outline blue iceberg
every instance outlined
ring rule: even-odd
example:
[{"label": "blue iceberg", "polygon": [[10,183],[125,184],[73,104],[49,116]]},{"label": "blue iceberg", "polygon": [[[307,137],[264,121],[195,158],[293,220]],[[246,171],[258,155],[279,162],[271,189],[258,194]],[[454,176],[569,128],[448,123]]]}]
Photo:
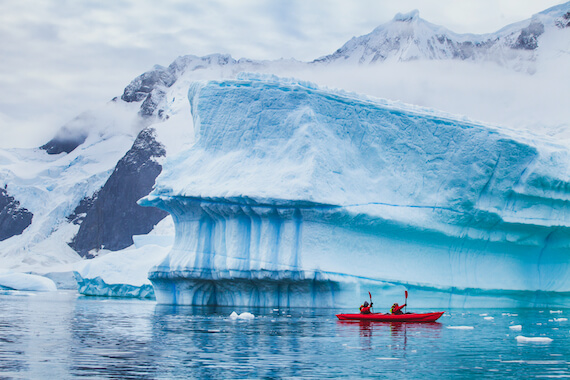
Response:
[{"label": "blue iceberg", "polygon": [[174,245],[163,261],[152,267],[149,273],[158,303],[206,305],[341,307],[358,305],[372,291],[378,301],[390,304],[407,289],[413,290],[416,307],[478,305],[536,306],[545,304],[570,305],[569,227],[570,173],[568,148],[541,138],[427,109],[325,88],[296,80],[242,73],[237,79],[193,83],[189,95],[197,142],[187,150],[167,160],[151,194],[141,200],[140,204],[162,208],[172,214],[176,230]]}]

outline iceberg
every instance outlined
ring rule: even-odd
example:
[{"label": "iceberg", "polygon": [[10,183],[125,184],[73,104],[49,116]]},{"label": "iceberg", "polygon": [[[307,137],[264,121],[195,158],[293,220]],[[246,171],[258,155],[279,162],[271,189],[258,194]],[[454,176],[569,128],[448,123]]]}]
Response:
[{"label": "iceberg", "polygon": [[17,273],[10,271],[0,271],[0,289],[27,291],[32,291],[49,292],[58,290],[57,289],[56,285],[51,279],[38,275],[23,273]]},{"label": "iceberg", "polygon": [[140,247],[133,246],[119,251],[109,252],[101,256],[75,264],[74,274],[78,285],[78,292],[83,295],[93,296],[140,298],[155,299],[154,288],[146,276],[150,267],[163,259],[170,247],[148,244]]},{"label": "iceberg", "polygon": [[570,240],[570,160],[568,148],[551,141],[497,126],[485,124],[430,109],[320,87],[307,82],[258,74],[240,74],[236,79],[192,83],[188,94],[196,136],[194,145],[167,160],[152,192],[138,202],[142,205],[159,207],[172,215],[177,233],[171,251],[148,272],[159,304],[265,306],[355,307],[372,292],[376,305],[402,298],[404,289],[409,289],[417,307],[570,305],[570,261],[568,256]]}]

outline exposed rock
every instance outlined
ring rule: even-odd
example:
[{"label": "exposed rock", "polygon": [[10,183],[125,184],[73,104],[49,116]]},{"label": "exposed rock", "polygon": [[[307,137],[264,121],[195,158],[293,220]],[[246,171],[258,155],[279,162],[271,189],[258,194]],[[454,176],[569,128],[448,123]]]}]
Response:
[{"label": "exposed rock", "polygon": [[51,155],[63,153],[63,152],[67,153],[71,152],[85,141],[88,135],[88,132],[84,130],[73,130],[64,125],[59,131],[55,137],[39,148],[44,150]]},{"label": "exposed rock", "polygon": [[513,46],[514,49],[535,50],[538,46],[538,37],[544,33],[544,25],[539,22],[533,22],[527,27],[522,29],[520,34],[517,39],[516,42]]},{"label": "exposed rock", "polygon": [[555,23],[559,28],[563,28],[570,27],[570,11],[566,13],[562,16],[563,17],[558,18]]},{"label": "exposed rock", "polygon": [[21,207],[19,201],[15,200],[15,198],[9,195],[6,189],[0,189],[0,242],[13,236],[21,234],[32,222],[33,214],[26,209]]},{"label": "exposed rock", "polygon": [[166,152],[162,144],[155,140],[155,129],[145,129],[139,134],[132,147],[117,164],[114,171],[99,192],[91,199],[85,199],[78,207],[70,218],[80,224],[80,230],[69,245],[85,258],[95,255],[89,251],[101,249],[118,250],[125,248],[133,244],[132,235],[146,234],[151,231],[154,226],[168,214],[160,209],[141,207],[136,201],[150,192],[156,178],[162,169],[156,158],[165,156]]}]

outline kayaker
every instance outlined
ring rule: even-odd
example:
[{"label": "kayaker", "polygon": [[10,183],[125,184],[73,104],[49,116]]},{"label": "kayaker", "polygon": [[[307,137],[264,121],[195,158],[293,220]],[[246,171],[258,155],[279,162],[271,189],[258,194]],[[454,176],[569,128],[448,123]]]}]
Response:
[{"label": "kayaker", "polygon": [[360,307],[360,313],[363,314],[369,314],[371,313],[371,309],[373,304],[372,301],[369,305],[367,301],[365,301]]},{"label": "kayaker", "polygon": [[390,308],[390,312],[391,314],[400,315],[404,313],[400,310],[407,306],[407,304],[404,304],[400,306],[399,307],[398,303],[394,303],[391,309]]}]

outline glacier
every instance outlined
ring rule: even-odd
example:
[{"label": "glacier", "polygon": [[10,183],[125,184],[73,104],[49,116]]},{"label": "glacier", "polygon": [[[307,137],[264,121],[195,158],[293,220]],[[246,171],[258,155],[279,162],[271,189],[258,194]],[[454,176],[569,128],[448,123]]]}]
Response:
[{"label": "glacier", "polygon": [[199,305],[353,307],[373,292],[375,299],[388,304],[407,289],[413,290],[416,306],[533,306],[547,304],[570,305],[569,246],[570,162],[568,148],[532,134],[477,122],[429,109],[322,87],[311,83],[268,75],[244,73],[233,80],[193,82],[188,93],[196,136],[194,145],[167,160],[152,192],[139,201],[141,205],[158,207],[172,214],[176,232],[173,248],[162,261],[148,271],[158,303]]}]

